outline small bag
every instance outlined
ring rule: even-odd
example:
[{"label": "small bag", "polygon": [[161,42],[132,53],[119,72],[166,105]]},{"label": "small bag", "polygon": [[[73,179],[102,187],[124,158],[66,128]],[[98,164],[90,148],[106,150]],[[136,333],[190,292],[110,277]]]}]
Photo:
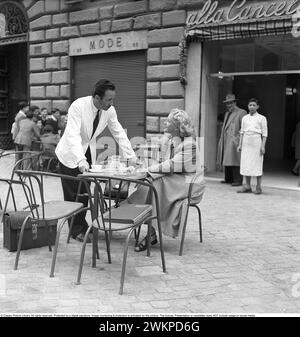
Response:
[{"label": "small bag", "polygon": [[104,192],[104,196],[109,197],[110,195],[112,199],[123,200],[124,200],[128,197],[129,189],[129,182],[117,180],[118,179],[112,179],[111,182],[111,191],[109,191],[109,181],[106,181],[105,186]]},{"label": "small bag", "polygon": [[[52,246],[55,244],[57,228],[57,220],[45,221],[40,221],[29,220],[25,226],[21,249],[23,250],[48,246],[50,242]],[[18,243],[22,224],[25,219],[30,213],[30,211],[12,211],[4,214],[3,221],[3,246],[11,252],[13,252],[17,250]]]}]

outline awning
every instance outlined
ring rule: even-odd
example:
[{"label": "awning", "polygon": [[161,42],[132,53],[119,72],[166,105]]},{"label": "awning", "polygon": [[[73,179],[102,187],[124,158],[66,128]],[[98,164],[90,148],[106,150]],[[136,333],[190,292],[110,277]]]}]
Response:
[{"label": "awning", "polygon": [[186,33],[188,42],[211,40],[222,40],[244,38],[248,38],[272,35],[280,35],[290,33],[292,32],[293,25],[293,21],[290,15],[285,17],[264,19],[265,20],[258,20],[240,21],[233,23],[210,24],[194,26],[187,29]]}]

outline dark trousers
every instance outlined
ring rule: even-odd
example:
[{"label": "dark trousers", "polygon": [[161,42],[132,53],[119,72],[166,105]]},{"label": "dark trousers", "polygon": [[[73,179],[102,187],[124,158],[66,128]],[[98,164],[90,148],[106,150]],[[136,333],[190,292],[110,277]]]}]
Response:
[{"label": "dark trousers", "polygon": [[[76,199],[79,183],[75,181],[65,179],[61,179],[64,197],[64,201],[75,201]],[[88,228],[88,225],[85,219],[86,211],[83,211],[75,216],[74,219],[71,236],[74,237],[81,233],[85,233]],[[59,163],[59,172],[62,174],[76,177],[77,175],[81,173],[78,168],[71,169],[65,166],[61,163]],[[79,197],[77,201],[83,203],[85,207],[88,205],[88,196]],[[83,183],[80,190],[80,193],[86,193],[86,188]],[[68,223],[70,224],[71,219]]]},{"label": "dark trousers", "polygon": [[243,181],[243,177],[244,176],[240,175],[240,166],[226,166],[224,167],[225,171],[225,181],[231,183],[235,182],[238,183],[242,183]]}]

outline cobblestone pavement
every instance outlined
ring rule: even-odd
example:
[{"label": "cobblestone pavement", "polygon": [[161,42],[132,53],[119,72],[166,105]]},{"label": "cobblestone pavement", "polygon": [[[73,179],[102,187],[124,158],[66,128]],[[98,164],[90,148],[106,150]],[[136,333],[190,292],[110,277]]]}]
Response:
[{"label": "cobblestone pavement", "polygon": [[[300,193],[274,189],[265,189],[263,195],[245,194],[237,194],[235,188],[214,182],[208,182],[201,206],[203,221],[203,243],[199,243],[199,238],[196,211],[192,208],[189,217],[183,257],[178,256],[179,240],[164,237],[167,268],[167,274],[162,273],[158,246],[153,248],[151,257],[146,257],[146,252],[136,253],[133,250],[134,243],[132,239],[128,258],[124,292],[122,296],[118,294],[122,257],[122,245],[124,241],[124,235],[114,235],[112,242],[112,264],[107,263],[103,236],[100,237],[100,258],[95,269],[91,268],[91,244],[87,250],[81,285],[75,285],[81,244],[71,239],[71,244],[66,244],[67,228],[63,233],[60,242],[55,278],[49,278],[51,256],[47,247],[22,251],[18,271],[13,270],[15,254],[2,248],[2,226],[0,237],[0,313],[94,313],[98,314],[115,313],[123,314],[134,313],[183,313],[187,314],[208,313],[300,313]],[[49,179],[49,197],[61,197],[60,183]],[[3,201],[4,189],[0,184],[0,194]]]}]

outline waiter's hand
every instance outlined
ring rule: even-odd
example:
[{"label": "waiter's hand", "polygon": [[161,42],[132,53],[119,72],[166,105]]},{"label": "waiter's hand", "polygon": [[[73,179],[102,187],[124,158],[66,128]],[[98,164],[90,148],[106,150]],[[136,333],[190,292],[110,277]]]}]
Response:
[{"label": "waiter's hand", "polygon": [[89,163],[85,160],[81,160],[79,163],[78,167],[80,172],[83,173],[89,170],[90,166]]},{"label": "waiter's hand", "polygon": [[265,147],[262,146],[260,150],[260,154],[263,155],[265,154]]},{"label": "waiter's hand", "polygon": [[241,152],[241,148],[240,144],[237,148],[237,151],[240,152]]}]

